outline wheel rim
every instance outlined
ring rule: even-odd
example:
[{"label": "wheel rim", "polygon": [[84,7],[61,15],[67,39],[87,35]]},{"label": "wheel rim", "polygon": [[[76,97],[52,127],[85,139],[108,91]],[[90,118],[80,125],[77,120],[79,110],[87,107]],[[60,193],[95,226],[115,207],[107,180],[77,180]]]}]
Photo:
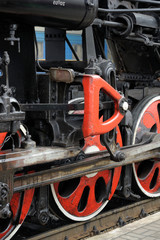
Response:
[{"label": "wheel rim", "polygon": [[[113,195],[115,191],[120,177],[121,171],[121,167],[118,167],[113,170],[105,170],[94,174],[90,174],[82,177],[58,183],[52,184],[51,189],[54,203],[56,203],[53,210],[56,214],[57,212],[55,208],[58,208],[62,214],[58,216],[67,218],[74,221],[85,221],[90,219],[98,214],[107,204]],[[105,150],[106,148],[100,144],[100,136],[96,136],[94,137],[90,137],[89,144],[85,144],[85,148],[88,152],[92,147],[91,152],[99,150]],[[121,146],[122,142],[120,132],[117,126],[117,140]]]},{"label": "wheel rim", "polygon": [[[12,213],[11,217],[9,218],[4,219],[0,219],[0,239],[4,239],[7,240],[11,239],[18,230],[24,221],[26,217],[29,210],[30,206],[31,205],[34,193],[34,189],[29,189],[24,192],[20,193],[14,193],[10,202],[10,209]],[[4,140],[7,135],[7,133],[1,133],[0,136],[0,150],[3,145]],[[17,132],[19,138],[21,141],[21,137],[22,137],[20,132],[21,131]],[[20,175],[22,174],[16,174],[16,176]]]},{"label": "wheel rim", "polygon": [[[133,126],[133,139],[132,144],[139,143],[145,131],[146,132],[151,132],[160,133],[160,117],[159,119],[160,111],[160,96],[156,96],[154,97],[149,97],[145,99],[139,104],[137,106],[133,112],[134,123]],[[139,188],[142,193],[149,197],[156,197],[160,196],[160,162],[155,159],[152,159],[138,163],[132,164],[133,166],[133,171],[136,182]],[[137,120],[136,118],[137,115]]]},{"label": "wheel rim", "polygon": [[10,204],[10,208],[12,212],[12,217],[5,220],[5,222],[0,220],[0,226],[2,227],[3,224],[3,228],[0,229],[0,239],[4,240],[2,239],[8,240],[12,238],[21,226],[25,219],[29,210],[33,197],[34,193],[34,189],[29,189],[31,190],[27,190],[23,193],[15,193],[12,197]]}]

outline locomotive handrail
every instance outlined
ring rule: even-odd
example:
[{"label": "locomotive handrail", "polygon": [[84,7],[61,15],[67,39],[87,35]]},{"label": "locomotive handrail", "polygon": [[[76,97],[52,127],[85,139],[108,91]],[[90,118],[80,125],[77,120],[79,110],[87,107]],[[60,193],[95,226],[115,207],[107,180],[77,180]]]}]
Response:
[{"label": "locomotive handrail", "polygon": [[123,13],[138,12],[160,12],[160,8],[141,8],[135,9],[137,8],[131,9],[108,9],[98,8],[98,12],[107,13]]}]

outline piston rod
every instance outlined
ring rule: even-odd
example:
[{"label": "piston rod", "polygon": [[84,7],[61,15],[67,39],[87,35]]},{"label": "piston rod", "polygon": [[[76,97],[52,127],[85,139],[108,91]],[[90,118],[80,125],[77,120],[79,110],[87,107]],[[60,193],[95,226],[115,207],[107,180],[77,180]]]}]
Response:
[{"label": "piston rod", "polygon": [[95,19],[93,23],[93,25],[106,25],[104,26],[119,28],[119,27],[124,28],[125,28],[125,25],[123,23],[110,21],[98,19]]}]

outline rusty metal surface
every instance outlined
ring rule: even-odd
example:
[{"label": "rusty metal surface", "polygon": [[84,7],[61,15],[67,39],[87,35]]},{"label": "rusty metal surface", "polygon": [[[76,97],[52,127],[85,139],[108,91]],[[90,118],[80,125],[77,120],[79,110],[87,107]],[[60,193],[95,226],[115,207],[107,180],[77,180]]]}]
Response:
[{"label": "rusty metal surface", "polygon": [[39,147],[28,150],[20,149],[16,149],[14,152],[10,151],[1,151],[0,160],[0,171],[4,170],[17,169],[19,168],[31,166],[39,164],[43,164],[48,163],[53,161],[76,156],[80,151],[78,147],[76,148],[72,148],[54,147]]},{"label": "rusty metal surface", "polygon": [[[101,152],[75,163],[69,164],[62,166],[57,166],[50,169],[28,174],[14,178],[14,192],[18,191],[22,191],[22,190],[49,184],[51,183],[65,180],[88,174],[107,169],[111,169],[116,167],[125,165],[130,164],[134,162],[138,162],[147,159],[155,158],[158,159],[159,157],[159,152],[160,142],[155,142],[157,143],[152,143],[141,146],[131,147],[133,148],[128,148],[121,150],[125,153],[126,159],[121,162],[115,162],[111,160],[109,154],[105,151],[106,152]],[[30,161],[31,158],[35,159],[36,155],[32,157],[31,155],[27,156],[26,155],[22,157],[27,159],[25,163]],[[41,158],[41,153],[38,154],[38,159]],[[53,156],[50,152],[49,157]],[[48,161],[48,157],[46,160]],[[42,154],[43,156],[43,151]]]},{"label": "rusty metal surface", "polygon": [[[79,147],[75,148],[52,147],[38,147],[30,150],[18,149],[14,152],[10,151],[1,151],[0,160],[0,170],[7,170],[15,168],[15,169],[39,164],[43,164],[57,160],[77,156],[80,151]],[[111,160],[107,151],[102,152],[102,151],[92,155],[88,156],[86,155],[87,158],[81,161],[82,165],[94,164],[94,166],[96,162],[97,168],[91,171],[95,171],[100,170],[99,168],[105,169],[109,169],[120,166],[132,163],[132,162],[136,162],[155,157],[159,158],[160,141],[154,142],[138,146],[131,146],[120,149],[125,155],[125,160],[118,162],[111,161]]]},{"label": "rusty metal surface", "polygon": [[[14,177],[14,192],[21,191],[25,189],[29,189],[33,187],[37,187],[55,182],[61,181],[92,173],[103,170],[110,169],[121,166],[153,158],[158,160],[160,156],[159,154],[160,148],[159,134],[158,133],[157,140],[150,143],[138,146],[131,146],[123,148],[119,150],[125,154],[125,160],[118,162],[111,160],[109,155],[107,151],[98,152],[94,154],[86,155],[86,158],[69,164],[62,164],[55,166],[53,161],[74,157],[76,157],[80,151],[79,147],[75,148],[51,147],[39,147],[31,150],[27,150],[19,149],[14,152],[1,152],[0,159],[0,171],[5,171],[6,175],[9,175],[9,171],[11,170],[14,172],[25,167],[29,167],[29,170],[33,170],[31,167],[43,164],[44,168],[36,168],[36,172],[28,174],[23,174],[22,176]],[[50,163],[50,167],[46,167],[48,163]]]},{"label": "rusty metal surface", "polygon": [[48,231],[44,233],[37,235],[33,237],[27,238],[29,240],[49,240],[53,239],[60,240],[67,238],[71,240],[77,240],[85,237],[94,235],[99,233],[100,231],[109,229],[117,226],[118,220],[120,218],[126,223],[132,220],[134,220],[138,218],[143,217],[142,212],[146,214],[151,213],[157,211],[159,211],[160,207],[160,198],[155,198],[157,199],[149,199],[137,202],[138,203],[131,204],[117,209],[111,210],[98,216],[94,218],[89,221],[81,223],[76,223],[72,224],[53,230]]}]

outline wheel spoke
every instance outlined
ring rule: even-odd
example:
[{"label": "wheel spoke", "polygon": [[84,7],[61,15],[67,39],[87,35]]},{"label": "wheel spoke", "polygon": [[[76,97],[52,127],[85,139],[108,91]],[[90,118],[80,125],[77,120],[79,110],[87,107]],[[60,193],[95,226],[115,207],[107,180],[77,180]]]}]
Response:
[{"label": "wheel spoke", "polygon": [[[117,167],[115,171],[111,170],[106,170],[93,174],[89,174],[80,178],[74,179],[69,180],[51,185],[51,187],[53,198],[50,204],[51,208],[59,217],[64,218],[68,218],[72,220],[79,221],[89,220],[91,218],[97,215],[106,205],[108,201],[113,195],[117,186],[120,176],[121,171],[121,167]],[[97,150],[105,150],[105,147],[101,145],[100,140],[100,136],[95,136],[91,137],[85,138],[84,151],[86,148],[87,152]],[[117,143],[122,144],[122,140],[119,128],[117,126]]]},{"label": "wheel spoke", "polygon": [[[34,193],[34,189],[29,189],[24,192],[18,193],[14,193],[10,202],[10,209],[12,213],[11,217],[9,218],[4,219],[0,219],[0,238],[1,240],[5,240],[7,237],[7,240],[11,239],[13,236],[18,230],[24,221],[26,217],[29,210],[30,206],[31,205]],[[2,147],[4,140],[7,135],[7,133],[1,133],[0,136],[0,151]],[[16,176],[23,175],[20,173],[18,174],[16,174]],[[17,133],[19,137],[20,138],[21,138],[20,133]]]},{"label": "wheel spoke", "polygon": [[[12,216],[10,219],[0,220],[0,226],[1,224],[0,233],[0,239],[2,240],[8,238],[6,239],[11,239],[13,230],[15,235],[15,233],[16,233],[24,221],[26,217],[28,212],[33,198],[34,190],[35,189],[29,189],[31,190],[26,190],[23,196],[23,193],[15,193],[12,198],[10,203],[10,207],[12,212]],[[22,203],[21,201],[22,199]]]},{"label": "wheel spoke", "polygon": [[14,222],[16,219],[18,215],[20,205],[20,201],[21,195],[20,193],[15,193],[12,198],[10,204],[11,209],[12,213],[12,218],[3,220],[0,220],[0,227],[1,225],[0,232],[0,239],[2,239],[6,237],[14,228],[15,226],[14,227]]},{"label": "wheel spoke", "polygon": [[[85,187],[85,181],[84,177],[81,177],[80,182],[78,186],[76,188],[70,195],[66,196],[63,196],[65,197],[59,195],[59,199],[62,205],[65,205],[65,210],[69,212],[71,208],[71,205],[75,210],[75,212],[78,207],[79,202],[83,193],[83,191]],[[74,179],[73,180],[74,182]]]},{"label": "wheel spoke", "polygon": [[[134,126],[133,131],[136,140],[133,139],[133,144],[140,142],[145,132],[151,132],[160,133],[160,99],[159,95],[154,97],[149,97],[145,99],[142,103],[139,103],[133,112],[133,117],[137,115],[137,119],[135,118],[133,126]],[[153,160],[147,160],[140,163],[133,164],[133,170],[135,178],[136,181],[139,188],[145,195],[153,197],[156,196],[160,196],[160,163],[155,159],[151,159]]]},{"label": "wheel spoke", "polygon": [[[152,186],[153,191],[158,191],[160,188],[160,162],[159,161],[155,161],[155,173],[152,185],[153,187]],[[156,181],[155,187],[154,185],[155,179]]]},{"label": "wheel spoke", "polygon": [[90,190],[87,202],[86,208],[84,210],[83,214],[88,215],[90,214],[101,206],[101,201],[99,202],[96,201],[95,194],[95,189],[93,185],[90,189]]},{"label": "wheel spoke", "polygon": [[160,121],[158,109],[158,105],[160,104],[160,101],[157,101],[155,102],[148,107],[147,112],[148,113],[150,114],[148,116],[147,114],[146,122],[144,122],[150,124],[150,129],[152,129],[155,123],[158,129],[157,130],[160,128]]},{"label": "wheel spoke", "polygon": [[139,180],[143,187],[145,187],[145,190],[146,188],[149,192],[150,188],[150,185],[152,180],[155,173],[156,168],[155,167],[154,165],[151,170],[150,170],[146,176],[144,174],[143,178],[139,178]]}]

